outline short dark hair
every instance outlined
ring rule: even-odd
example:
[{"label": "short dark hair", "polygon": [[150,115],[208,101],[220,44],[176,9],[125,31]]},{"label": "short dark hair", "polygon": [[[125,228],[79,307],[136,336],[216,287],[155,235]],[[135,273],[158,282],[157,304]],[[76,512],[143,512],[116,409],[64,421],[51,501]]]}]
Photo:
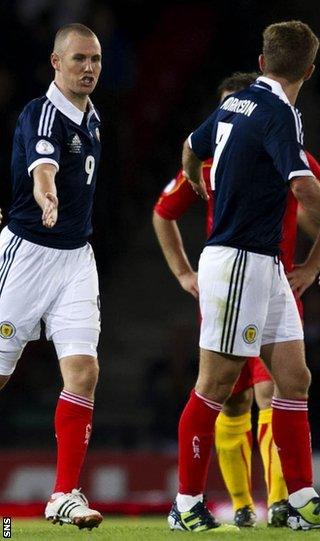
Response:
[{"label": "short dark hair", "polygon": [[273,24],[267,27],[263,33],[263,51],[265,62],[265,67],[264,71],[266,74],[270,73],[283,78],[293,83],[303,79],[307,69],[313,64],[319,47],[319,40],[308,25],[300,21],[292,20]]},{"label": "short dark hair", "polygon": [[96,37],[95,33],[88,27],[80,23],[71,23],[66,25],[65,25],[58,29],[55,36],[54,45],[54,51],[58,50],[60,45],[66,38],[70,33],[75,33],[81,36],[88,38]]},{"label": "short dark hair", "polygon": [[250,85],[261,75],[257,72],[235,72],[222,80],[217,90],[218,98],[221,99],[222,94],[226,91],[237,92],[245,88]]}]

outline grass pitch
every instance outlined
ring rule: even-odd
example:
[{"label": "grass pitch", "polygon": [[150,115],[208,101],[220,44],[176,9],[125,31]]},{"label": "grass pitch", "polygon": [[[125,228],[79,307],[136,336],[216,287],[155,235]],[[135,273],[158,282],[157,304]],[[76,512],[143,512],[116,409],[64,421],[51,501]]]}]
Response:
[{"label": "grass pitch", "polygon": [[193,534],[185,532],[170,532],[167,527],[166,518],[118,517],[106,517],[99,528],[91,531],[81,530],[71,525],[53,525],[43,519],[33,520],[12,519],[12,535],[11,539],[25,541],[66,541],[73,540],[94,541],[98,540],[111,541],[183,541],[192,538],[193,541],[199,536],[208,540],[229,541],[233,539],[241,541],[287,541],[291,540],[312,541],[320,539],[320,530],[306,531],[293,531],[286,528],[267,528],[264,523],[253,528],[244,529],[234,534],[223,534],[214,532],[202,534]]}]

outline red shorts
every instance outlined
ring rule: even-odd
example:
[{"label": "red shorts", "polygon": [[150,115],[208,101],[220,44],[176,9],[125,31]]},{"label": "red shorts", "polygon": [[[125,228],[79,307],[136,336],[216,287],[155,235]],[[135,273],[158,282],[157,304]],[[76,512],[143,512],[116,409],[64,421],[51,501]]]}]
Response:
[{"label": "red shorts", "polygon": [[265,367],[259,357],[253,357],[248,359],[246,363],[243,367],[237,381],[235,385],[232,393],[233,395],[252,387],[257,383],[264,381],[272,381],[271,375]]}]

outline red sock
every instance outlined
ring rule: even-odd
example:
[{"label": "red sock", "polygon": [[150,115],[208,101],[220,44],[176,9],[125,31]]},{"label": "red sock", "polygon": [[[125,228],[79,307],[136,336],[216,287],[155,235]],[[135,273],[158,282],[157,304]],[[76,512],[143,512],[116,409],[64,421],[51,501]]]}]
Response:
[{"label": "red sock", "polygon": [[79,478],[81,469],[86,453],[92,429],[92,420],[94,401],[66,391],[62,391],[57,404],[55,416],[55,427],[57,442],[57,471],[54,492],[62,492],[66,493],[79,486]]},{"label": "red sock", "polygon": [[284,476],[287,486],[289,494],[290,494],[303,488],[312,486],[312,463],[310,431],[308,417],[308,408],[306,400],[294,400],[273,398],[272,403],[273,410],[272,421],[272,427],[274,440],[278,449]]},{"label": "red sock", "polygon": [[218,415],[221,410],[221,405],[205,398],[200,395],[193,390],[181,416],[179,426],[179,494],[186,494],[194,496],[204,492],[207,479],[208,470],[213,444],[213,435],[215,422]]}]

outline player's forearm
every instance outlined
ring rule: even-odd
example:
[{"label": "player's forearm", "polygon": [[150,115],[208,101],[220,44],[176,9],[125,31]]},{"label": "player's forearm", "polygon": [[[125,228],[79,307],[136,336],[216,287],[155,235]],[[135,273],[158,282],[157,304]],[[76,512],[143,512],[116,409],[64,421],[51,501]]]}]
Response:
[{"label": "player's forearm", "polygon": [[40,168],[40,166],[35,169],[33,174],[34,184],[33,194],[35,199],[39,206],[43,209],[45,202],[47,192],[56,196],[57,192],[55,182],[55,177],[56,169],[52,169],[52,166],[48,166],[47,168],[43,166]]},{"label": "player's forearm", "polygon": [[184,171],[188,179],[192,180],[190,181],[200,184],[202,177],[201,170],[202,172],[202,161],[196,156],[192,150],[189,145],[188,140],[186,140],[183,146],[182,163]]},{"label": "player's forearm", "polygon": [[189,272],[193,272],[191,265],[185,252],[181,235],[177,223],[173,220],[168,220],[161,217],[154,210],[153,217],[153,223],[154,229],[163,253],[170,269],[178,280],[183,275]]},{"label": "player's forearm", "polygon": [[310,213],[310,217],[320,224],[320,188],[319,181],[316,180],[315,177],[300,177],[296,178],[292,181],[291,188],[295,196],[298,201],[306,211]]},{"label": "player's forearm", "polygon": [[317,239],[317,236],[320,231],[320,220],[316,221],[311,215],[310,217],[310,212],[308,212],[303,208],[299,204],[298,211],[298,225],[301,230],[313,240]]}]

